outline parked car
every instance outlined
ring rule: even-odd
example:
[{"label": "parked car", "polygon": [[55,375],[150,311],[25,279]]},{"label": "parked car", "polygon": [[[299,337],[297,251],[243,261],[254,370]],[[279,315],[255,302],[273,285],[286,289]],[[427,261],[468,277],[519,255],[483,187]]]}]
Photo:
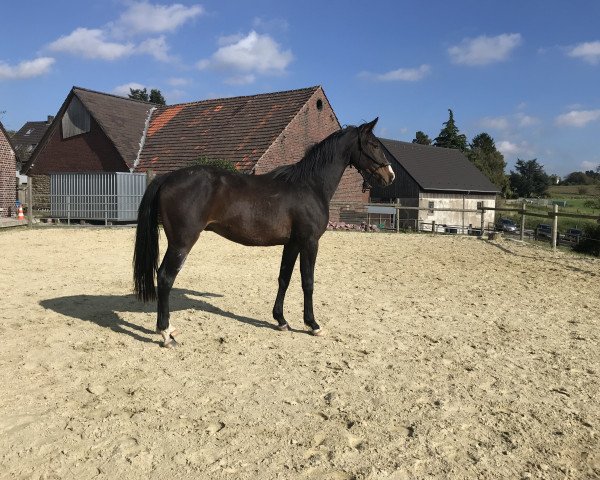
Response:
[{"label": "parked car", "polygon": [[536,239],[540,239],[547,238],[549,239],[552,238],[552,229],[551,225],[547,224],[538,224],[535,231],[535,235]]},{"label": "parked car", "polygon": [[570,228],[565,232],[564,239],[566,241],[574,243],[579,243],[580,240],[583,235],[583,231],[581,229],[575,228]]},{"label": "parked car", "polygon": [[512,233],[516,233],[517,231],[517,226],[513,220],[506,218],[501,218],[497,221],[496,226],[496,230],[501,231]]}]

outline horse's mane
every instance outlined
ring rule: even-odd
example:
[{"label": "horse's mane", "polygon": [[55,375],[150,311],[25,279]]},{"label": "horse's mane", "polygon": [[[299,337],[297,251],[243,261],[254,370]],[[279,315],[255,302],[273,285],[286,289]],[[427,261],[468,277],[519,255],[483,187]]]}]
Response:
[{"label": "horse's mane", "polygon": [[322,141],[311,146],[307,149],[302,159],[294,164],[280,166],[265,174],[271,178],[283,180],[290,183],[294,183],[318,176],[327,164],[330,161],[335,157],[339,149],[338,139],[354,126],[346,126],[346,127],[331,134]]}]

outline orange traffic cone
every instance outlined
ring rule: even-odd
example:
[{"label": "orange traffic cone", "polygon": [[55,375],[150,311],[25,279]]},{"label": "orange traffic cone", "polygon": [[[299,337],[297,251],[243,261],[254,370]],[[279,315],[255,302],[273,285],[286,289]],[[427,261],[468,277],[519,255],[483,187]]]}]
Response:
[{"label": "orange traffic cone", "polygon": [[17,219],[20,220],[25,220],[23,209],[23,207],[21,206],[19,206]]}]

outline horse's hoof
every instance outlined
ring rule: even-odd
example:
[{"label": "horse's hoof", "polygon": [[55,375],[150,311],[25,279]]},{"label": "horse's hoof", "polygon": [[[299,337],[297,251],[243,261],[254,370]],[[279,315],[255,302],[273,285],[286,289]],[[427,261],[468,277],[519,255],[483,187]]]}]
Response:
[{"label": "horse's hoof", "polygon": [[177,341],[171,336],[168,341],[162,343],[163,348],[167,348],[171,349],[176,347],[179,345]]},{"label": "horse's hoof", "polygon": [[281,331],[289,331],[290,329],[289,325],[287,323],[283,325],[278,325],[278,327],[277,328]]},{"label": "horse's hoof", "polygon": [[320,337],[325,336],[325,331],[321,328],[310,331],[314,337],[315,336]]}]

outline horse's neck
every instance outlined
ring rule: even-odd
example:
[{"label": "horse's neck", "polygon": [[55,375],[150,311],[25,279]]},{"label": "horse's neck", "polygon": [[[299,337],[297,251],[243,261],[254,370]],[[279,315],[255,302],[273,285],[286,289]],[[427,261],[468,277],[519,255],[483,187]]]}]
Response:
[{"label": "horse's neck", "polygon": [[322,184],[320,185],[323,190],[323,194],[329,203],[330,202],[340,182],[344,172],[349,163],[348,157],[349,155],[349,149],[345,144],[344,140],[340,138],[340,148],[338,148],[335,155],[327,164],[322,173]]}]

